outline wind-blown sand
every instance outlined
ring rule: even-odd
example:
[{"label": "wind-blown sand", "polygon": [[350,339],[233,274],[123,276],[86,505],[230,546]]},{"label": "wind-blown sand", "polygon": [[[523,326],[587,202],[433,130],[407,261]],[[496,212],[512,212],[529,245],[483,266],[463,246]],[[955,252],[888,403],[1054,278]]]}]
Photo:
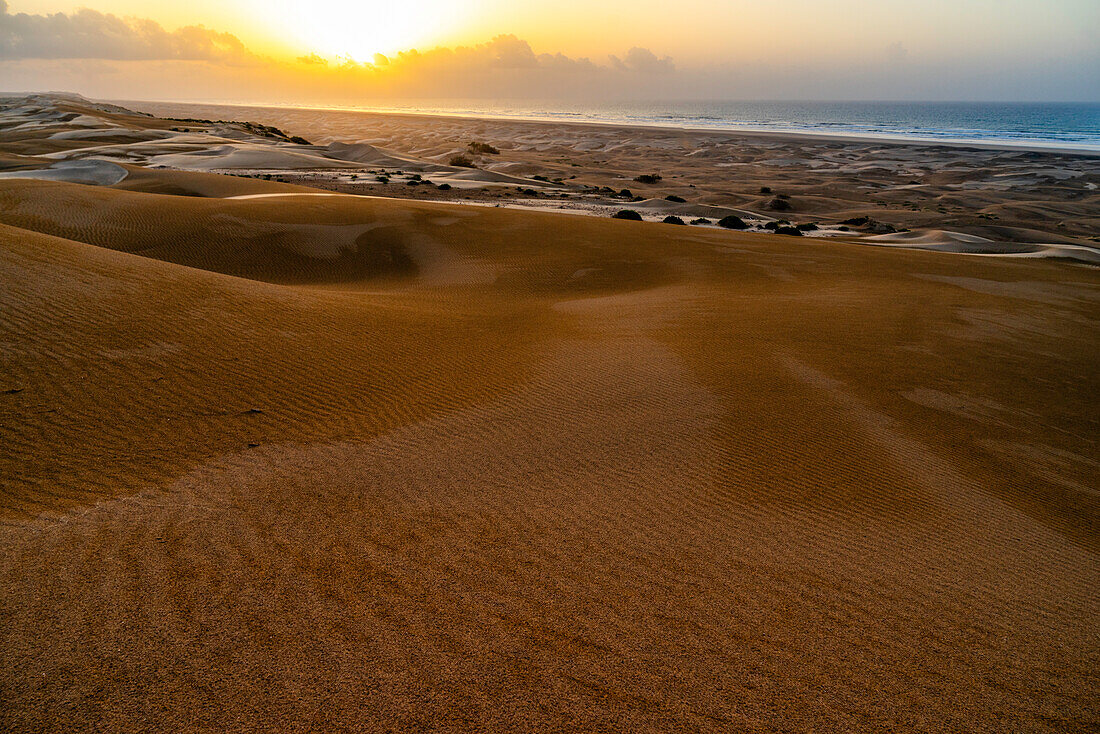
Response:
[{"label": "wind-blown sand", "polygon": [[[1088,731],[1100,726],[1100,560],[1097,365],[1100,358],[1100,274],[1079,262],[989,257],[428,201],[350,196],[232,197],[319,192],[285,183],[119,163],[129,173],[116,184],[0,178],[0,656],[0,729],[23,731],[623,730],[774,731],[900,730]],[[0,125],[5,170],[45,168],[34,145],[54,146]],[[148,130],[173,124],[76,102],[50,102],[64,112]]]}]

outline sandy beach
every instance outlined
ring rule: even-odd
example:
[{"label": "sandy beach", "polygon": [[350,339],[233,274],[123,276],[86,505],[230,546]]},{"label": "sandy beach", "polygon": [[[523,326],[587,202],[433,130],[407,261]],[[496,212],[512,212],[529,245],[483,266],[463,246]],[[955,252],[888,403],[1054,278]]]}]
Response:
[{"label": "sandy beach", "polygon": [[[1100,521],[1097,372],[1100,361],[1100,159],[1081,155],[345,112],[124,103],[40,96],[0,100],[0,668],[0,731],[1093,731],[1100,725]],[[646,222],[611,219],[622,208],[638,211]],[[815,225],[784,236],[766,227]],[[744,230],[716,225],[734,215]]]}]

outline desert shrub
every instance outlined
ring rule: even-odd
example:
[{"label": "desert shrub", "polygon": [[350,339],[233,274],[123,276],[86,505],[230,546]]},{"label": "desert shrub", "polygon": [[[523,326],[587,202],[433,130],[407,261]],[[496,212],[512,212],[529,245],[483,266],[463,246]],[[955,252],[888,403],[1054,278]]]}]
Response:
[{"label": "desert shrub", "polygon": [[311,143],[306,139],[300,136],[294,136],[289,138],[290,142],[295,144],[302,145],[310,145]]},{"label": "desert shrub", "polygon": [[676,195],[669,195],[664,198],[668,201],[676,203],[686,203],[686,199]]},{"label": "desert shrub", "polygon": [[450,190],[452,187],[447,183],[441,183],[443,184],[439,184],[437,188],[440,190],[445,190],[443,191]]},{"label": "desert shrub", "polygon": [[760,187],[759,193],[765,195],[770,194],[772,193],[772,189],[770,187],[766,186],[761,186],[763,187]]},{"label": "desert shrub", "polygon": [[742,230],[747,228],[748,226],[741,218],[735,215],[729,215],[718,220],[718,225],[724,228]]},{"label": "desert shrub", "polygon": [[711,223],[709,219],[705,218],[696,218],[689,223],[695,225],[703,225]]},{"label": "desert shrub", "polygon": [[474,162],[467,156],[460,154],[452,157],[449,161],[449,165],[457,167],[476,168]]},{"label": "desert shrub", "polygon": [[487,154],[496,155],[500,153],[498,149],[488,143],[476,141],[472,141],[467,145],[469,152],[476,154]]},{"label": "desert shrub", "polygon": [[643,221],[642,217],[637,211],[631,210],[621,210],[611,216],[613,217],[611,218],[635,221]]},{"label": "desert shrub", "polygon": [[629,199],[633,197],[633,193],[628,189],[625,188],[620,190],[618,196]]},{"label": "desert shrub", "polygon": [[796,225],[796,228],[803,232],[810,231],[815,231],[820,228],[814,223],[804,223]]},{"label": "desert shrub", "polygon": [[663,218],[662,222],[666,224],[681,225],[685,225],[685,222],[679,217],[672,215]]},{"label": "desert shrub", "polygon": [[645,184],[655,184],[662,180],[662,177],[658,174],[643,174],[634,178],[634,181]]},{"label": "desert shrub", "polygon": [[775,234],[787,235],[796,236],[802,236],[802,232],[798,228],[790,226],[780,226],[775,230]]}]

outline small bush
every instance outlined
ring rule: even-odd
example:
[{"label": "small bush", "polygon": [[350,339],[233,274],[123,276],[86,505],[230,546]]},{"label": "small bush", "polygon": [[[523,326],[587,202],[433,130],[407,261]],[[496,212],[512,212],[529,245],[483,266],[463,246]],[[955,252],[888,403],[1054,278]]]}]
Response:
[{"label": "small bush", "polygon": [[772,189],[770,187],[764,186],[760,188],[759,193],[763,195],[771,194],[772,193]]},{"label": "small bush", "polygon": [[711,223],[709,219],[705,218],[698,218],[691,221],[690,224],[695,225],[703,225]]},{"label": "small bush", "polygon": [[631,210],[621,210],[613,215],[612,218],[633,221],[643,221],[642,217],[637,211]]},{"label": "small bush", "polygon": [[719,220],[718,225],[723,228],[740,230],[747,229],[748,225],[739,217],[735,215],[729,215]]},{"label": "small bush", "polygon": [[796,226],[797,229],[804,232],[811,231],[815,231],[819,229],[817,225],[813,223],[803,223]]},{"label": "small bush", "polygon": [[311,143],[303,137],[298,136],[294,136],[289,138],[290,142],[295,144],[302,145],[310,145]]},{"label": "small bush", "polygon": [[795,236],[802,236],[802,232],[795,227],[787,226],[780,226],[775,230],[775,234]]},{"label": "small bush", "polygon": [[676,203],[686,203],[686,199],[676,195],[669,195],[664,198],[668,201]]},{"label": "small bush", "polygon": [[478,154],[486,154],[497,155],[501,152],[497,148],[485,142],[473,141],[468,144],[468,149],[471,153]]},{"label": "small bush", "polygon": [[452,187],[447,183],[443,183],[438,185],[438,189],[443,191],[450,190]]},{"label": "small bush", "polygon": [[628,189],[624,188],[625,189],[621,189],[618,195],[621,197],[629,199],[633,197],[633,193]]},{"label": "small bush", "polygon": [[671,215],[664,218],[662,222],[666,224],[681,225],[685,225],[685,222],[681,218]]},{"label": "small bush", "polygon": [[449,165],[457,167],[476,168],[474,162],[467,156],[460,154],[452,157],[449,161]]},{"label": "small bush", "polygon": [[662,180],[662,177],[658,174],[643,174],[634,178],[634,181],[645,184],[655,184]]}]

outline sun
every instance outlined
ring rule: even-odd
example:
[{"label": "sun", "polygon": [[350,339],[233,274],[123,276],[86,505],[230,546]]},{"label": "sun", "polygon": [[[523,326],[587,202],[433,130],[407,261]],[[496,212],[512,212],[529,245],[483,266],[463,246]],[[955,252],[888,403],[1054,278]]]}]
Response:
[{"label": "sun", "polygon": [[313,0],[306,2],[287,0],[254,1],[256,8],[289,44],[326,57],[348,57],[357,61],[370,61],[376,53],[389,54],[419,46],[434,45],[462,20],[461,3],[449,0]]}]

